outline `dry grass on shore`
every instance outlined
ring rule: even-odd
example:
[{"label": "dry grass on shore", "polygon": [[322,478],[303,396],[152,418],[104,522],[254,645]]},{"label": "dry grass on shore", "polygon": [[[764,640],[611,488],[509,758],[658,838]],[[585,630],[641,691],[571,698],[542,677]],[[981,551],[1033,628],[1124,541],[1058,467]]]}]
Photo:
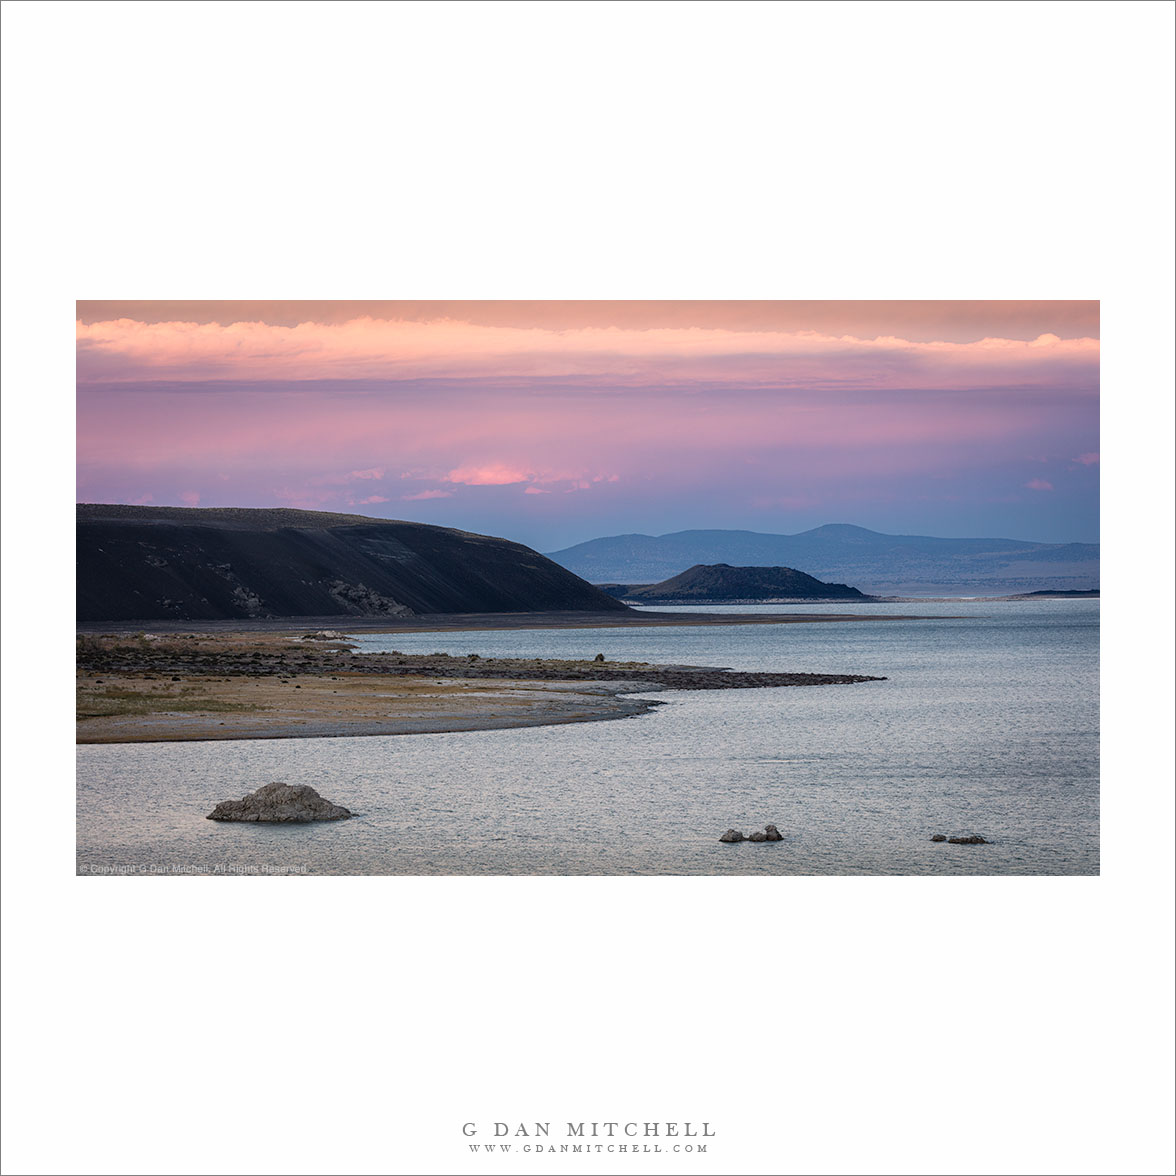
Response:
[{"label": "dry grass on shore", "polygon": [[303,676],[294,679],[233,677],[161,683],[139,677],[78,681],[77,742],[92,743],[243,739],[346,735],[403,734],[522,726],[624,716],[646,708],[594,684],[571,690],[566,684],[518,680],[449,680],[430,678],[357,675]]}]

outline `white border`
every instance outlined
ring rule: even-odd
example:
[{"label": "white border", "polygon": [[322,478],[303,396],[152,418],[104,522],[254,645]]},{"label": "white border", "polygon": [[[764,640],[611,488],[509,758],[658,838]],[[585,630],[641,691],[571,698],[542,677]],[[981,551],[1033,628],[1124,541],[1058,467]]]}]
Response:
[{"label": "white border", "polygon": [[[1172,7],[1153,3],[291,3],[13,3],[5,5],[4,327],[5,909],[7,1172],[76,1172],[1153,1172],[1170,1171],[1171,1053]],[[1104,301],[1104,875],[1099,879],[818,880],[572,879],[75,880],[70,702],[72,301],[93,297],[617,297],[1057,297]],[[461,1121],[574,1116],[710,1119],[722,1138],[706,1160],[472,1163],[457,1145]]]}]

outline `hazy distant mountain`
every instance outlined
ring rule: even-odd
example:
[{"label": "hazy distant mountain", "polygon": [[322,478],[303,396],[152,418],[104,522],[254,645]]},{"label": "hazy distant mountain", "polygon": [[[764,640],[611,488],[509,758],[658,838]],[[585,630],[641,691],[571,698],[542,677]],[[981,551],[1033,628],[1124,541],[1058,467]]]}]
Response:
[{"label": "hazy distant mountain", "polygon": [[1099,587],[1099,544],[1050,544],[995,538],[963,539],[890,535],[847,524],[828,524],[793,536],[729,530],[691,530],[657,537],[635,534],[595,539],[551,554],[551,558],[590,582],[648,583],[666,580],[697,564],[727,563],[738,566],[788,566],[820,579],[854,584],[869,593],[964,591],[1003,593],[1056,589],[1088,590]]},{"label": "hazy distant mountain", "polygon": [[778,600],[847,600],[863,601],[871,599],[855,588],[839,583],[826,583],[789,567],[733,567],[727,564],[707,565],[699,564],[668,580],[652,585],[601,585],[605,591],[625,600],[664,603],[717,603],[737,601]]},{"label": "hazy distant mountain", "polygon": [[85,621],[222,619],[256,617],[378,615],[428,613],[626,610],[621,603],[529,548],[507,540],[423,524],[299,510],[159,508],[118,505],[78,505],[77,510],[77,619]]}]

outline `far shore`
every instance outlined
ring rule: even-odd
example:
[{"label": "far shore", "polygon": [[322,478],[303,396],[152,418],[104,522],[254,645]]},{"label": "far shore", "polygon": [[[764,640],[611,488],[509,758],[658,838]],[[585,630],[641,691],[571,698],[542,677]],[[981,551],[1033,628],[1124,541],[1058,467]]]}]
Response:
[{"label": "far shore", "polygon": [[217,634],[302,632],[328,629],[339,632],[388,633],[639,627],[883,622],[901,620],[939,620],[944,618],[886,614],[845,614],[681,613],[631,610],[596,613],[574,612],[544,612],[465,614],[427,614],[404,617],[356,616],[287,617],[203,620],[173,620],[81,621],[75,628],[79,634],[131,634],[143,631],[160,634],[195,633]]}]

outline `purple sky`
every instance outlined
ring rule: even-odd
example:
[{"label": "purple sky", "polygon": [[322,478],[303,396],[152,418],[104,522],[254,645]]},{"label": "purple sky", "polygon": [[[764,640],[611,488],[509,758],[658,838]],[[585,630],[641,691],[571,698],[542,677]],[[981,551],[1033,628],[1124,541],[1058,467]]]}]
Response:
[{"label": "purple sky", "polygon": [[293,506],[411,519],[504,535],[549,551],[599,535],[718,527],[789,533],[827,522],[848,522],[891,532],[1092,541],[1098,540],[1099,360],[1097,303],[139,303],[78,304],[78,501],[192,505]]}]

